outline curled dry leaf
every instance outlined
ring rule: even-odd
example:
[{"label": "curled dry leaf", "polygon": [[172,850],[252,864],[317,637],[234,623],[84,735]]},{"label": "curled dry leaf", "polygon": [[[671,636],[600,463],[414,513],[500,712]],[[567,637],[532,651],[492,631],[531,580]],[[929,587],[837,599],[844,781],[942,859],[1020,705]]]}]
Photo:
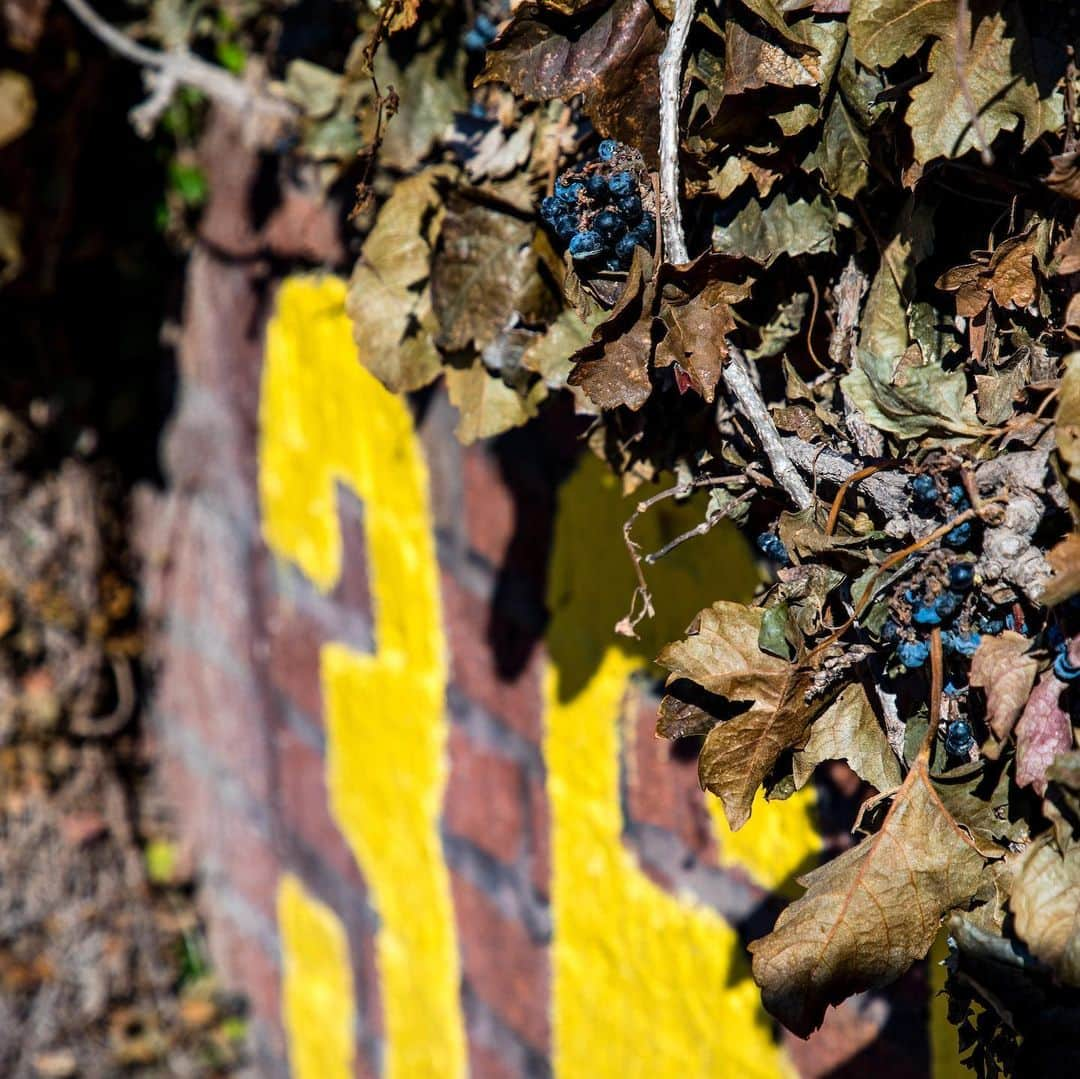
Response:
[{"label": "curled dry leaf", "polygon": [[1059,704],[1064,684],[1048,671],[1031,694],[1015,728],[1017,745],[1016,756],[1016,783],[1021,786],[1032,786],[1040,795],[1046,792],[1047,772],[1057,756],[1072,748],[1072,726],[1068,715]]},{"label": "curled dry leaf", "polygon": [[987,701],[987,720],[995,737],[1000,741],[1008,737],[1029,699],[1038,669],[1038,660],[1030,654],[1031,641],[1018,633],[1007,631],[1000,635],[984,637],[972,661],[970,680],[972,685],[984,689]]},{"label": "curled dry leaf", "polygon": [[1009,905],[1014,917],[1017,932],[1036,957],[1049,965],[1064,983],[1080,987],[1080,846],[1072,845],[1063,856],[1050,842],[1033,843],[1024,854],[1016,874]]},{"label": "curled dry leaf", "polygon": [[751,944],[753,974],[768,1010],[796,1034],[805,1037],[820,1025],[826,1008],[852,994],[891,982],[928,951],[947,911],[970,901],[985,861],[945,808],[920,759],[897,791],[877,832],[801,880],[808,891],[782,913],[771,934]]}]

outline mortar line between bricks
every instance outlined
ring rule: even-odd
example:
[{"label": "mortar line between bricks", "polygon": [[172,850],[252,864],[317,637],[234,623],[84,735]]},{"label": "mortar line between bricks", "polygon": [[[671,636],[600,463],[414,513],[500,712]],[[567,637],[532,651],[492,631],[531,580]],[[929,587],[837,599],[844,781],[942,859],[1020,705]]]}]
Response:
[{"label": "mortar line between bricks", "polygon": [[494,750],[518,763],[531,775],[542,778],[546,772],[541,748],[510,727],[507,722],[475,702],[457,684],[451,683],[447,688],[446,699],[448,712],[452,722],[468,734],[478,746]]},{"label": "mortar line between bricks", "polygon": [[528,1045],[493,1009],[474,989],[466,976],[463,980],[462,999],[471,1040],[475,1040],[505,1059],[512,1056],[514,1073],[524,1079],[551,1079],[552,1075],[550,1061],[544,1053]]}]

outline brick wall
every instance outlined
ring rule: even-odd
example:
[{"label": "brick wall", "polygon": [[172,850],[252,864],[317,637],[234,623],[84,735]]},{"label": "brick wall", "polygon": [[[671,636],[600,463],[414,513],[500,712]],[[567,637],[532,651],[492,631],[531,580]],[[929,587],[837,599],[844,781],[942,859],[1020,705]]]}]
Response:
[{"label": "brick wall", "polygon": [[[162,448],[168,481],[165,491],[142,491],[137,511],[148,610],[160,620],[151,735],[180,833],[198,867],[213,959],[225,980],[249,996],[254,1074],[270,1077],[290,1074],[282,1007],[282,952],[274,902],[282,873],[292,873],[339,918],[345,932],[356,1005],[356,1076],[379,1076],[386,1050],[375,941],[380,920],[328,799],[318,653],[324,644],[341,641],[362,654],[374,647],[362,504],[343,487],[338,493],[343,555],[341,579],[323,594],[295,566],[272,555],[263,540],[258,497],[257,431],[264,338],[284,257],[333,266],[344,260],[338,236],[295,187],[255,226],[246,213],[259,162],[236,150],[236,133],[218,125],[203,148],[214,191],[189,268],[178,359],[178,402]],[[552,1074],[551,826],[544,747],[545,598],[559,484],[576,465],[576,426],[564,407],[489,446],[461,447],[453,438],[454,412],[438,389],[415,401],[416,424],[427,461],[450,668],[446,699],[449,765],[441,827],[442,853],[449,872],[470,1072],[477,1079]],[[717,833],[696,783],[694,754],[653,738],[655,699],[641,687],[624,731],[621,789],[624,843],[648,877],[671,895],[691,894],[721,912],[745,937],[766,930],[780,902],[718,851]],[[785,1039],[785,1050],[802,1075],[927,1075],[925,975],[917,971],[889,995],[868,995],[830,1014],[826,1027],[807,1044]],[[825,845],[838,841],[851,809],[835,790],[824,789],[819,805]]]}]

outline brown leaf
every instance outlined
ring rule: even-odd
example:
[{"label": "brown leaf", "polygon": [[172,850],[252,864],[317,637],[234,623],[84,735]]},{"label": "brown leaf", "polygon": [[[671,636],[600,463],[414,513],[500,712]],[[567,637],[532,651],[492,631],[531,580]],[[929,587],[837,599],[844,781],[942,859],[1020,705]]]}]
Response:
[{"label": "brown leaf", "polygon": [[1045,793],[1047,782],[1046,772],[1058,755],[1072,749],[1072,729],[1068,714],[1060,706],[1060,697],[1064,684],[1049,671],[1042,678],[1030,696],[1015,729],[1017,747],[1016,752],[1016,781],[1019,786],[1031,786],[1041,795]]},{"label": "brown leaf", "polygon": [[652,6],[645,0],[616,0],[600,10],[594,8],[574,18],[563,17],[536,0],[525,0],[516,10],[511,21],[488,50],[486,65],[477,82],[502,81],[527,100],[569,99],[582,93],[585,111],[601,135],[617,139],[641,150],[654,163],[659,142],[658,97],[658,59],[666,38]]},{"label": "brown leaf", "polygon": [[536,229],[532,223],[457,195],[448,202],[431,274],[432,304],[440,325],[438,344],[449,352],[460,351],[472,345],[481,352],[517,317],[528,323],[543,323],[558,313],[558,303],[538,272],[538,260],[531,243]]},{"label": "brown leaf", "polygon": [[1056,448],[1069,478],[1074,481],[1080,481],[1080,352],[1075,352],[1066,357],[1055,419]]},{"label": "brown leaf", "polygon": [[1044,605],[1053,606],[1065,601],[1080,592],[1080,533],[1072,532],[1047,553],[1047,561],[1054,572],[1047,582],[1040,599]]},{"label": "brown leaf", "polygon": [[899,760],[887,742],[884,731],[861,684],[853,683],[846,687],[831,707],[814,722],[809,739],[804,747],[795,751],[793,758],[793,774],[796,787],[801,788],[811,777],[817,765],[829,760],[845,760],[855,773],[882,793],[887,793],[900,785],[902,776]]},{"label": "brown leaf", "polygon": [[994,251],[989,264],[990,286],[995,302],[1001,307],[1024,308],[1031,306],[1038,298],[1039,282],[1036,270],[1036,255],[1039,239],[1038,230],[1034,221],[1022,235],[1004,240]]},{"label": "brown leaf", "polygon": [[1070,235],[1060,242],[1054,250],[1055,265],[1054,272],[1059,275],[1066,275],[1080,272],[1080,216],[1074,222]]},{"label": "brown leaf", "polygon": [[724,285],[708,287],[684,305],[662,307],[660,320],[668,332],[656,347],[655,366],[665,367],[675,364],[688,376],[689,385],[709,403],[713,401],[723,362],[727,355],[726,336],[736,325],[731,309],[721,295]]},{"label": "brown leaf", "polygon": [[1061,196],[1080,201],[1080,151],[1074,150],[1051,157],[1051,173],[1046,177],[1045,182],[1054,192]]},{"label": "brown leaf", "polygon": [[0,148],[13,141],[27,131],[32,124],[36,108],[36,103],[31,82],[25,75],[11,70],[1,70],[0,75]]},{"label": "brown leaf", "polygon": [[460,418],[455,434],[462,443],[469,444],[479,439],[492,436],[521,425],[536,415],[538,405],[547,392],[545,385],[538,381],[525,396],[507,385],[501,379],[487,371],[482,362],[478,360],[471,366],[463,369],[451,368],[446,369],[446,382],[449,399],[459,410]]},{"label": "brown leaf", "polygon": [[1035,956],[1052,967],[1061,981],[1073,986],[1080,986],[1080,846],[1072,845],[1064,856],[1048,842],[1032,844],[1024,853],[1017,872],[1009,902],[1014,917],[1016,932]]},{"label": "brown leaf", "polygon": [[787,88],[817,86],[820,78],[810,69],[817,66],[811,58],[805,61],[746,29],[736,21],[729,20],[725,37],[726,58],[723,87],[725,95],[735,95],[769,86],[778,86]]},{"label": "brown leaf", "polygon": [[983,638],[972,660],[970,683],[985,690],[987,701],[987,718],[992,731],[999,741],[1008,737],[1029,699],[1038,669],[1038,661],[1029,654],[1031,640],[1009,630],[997,636]]},{"label": "brown leaf", "polygon": [[763,652],[758,643],[765,611],[729,602],[719,602],[699,613],[686,638],[665,647],[656,661],[670,670],[669,683],[683,677],[730,701],[750,703],[749,709],[712,727],[699,756],[699,777],[702,787],[721,797],[731,829],[738,829],[748,820],[755,794],[783,751],[801,742],[816,714],[828,704],[828,698],[809,705],[805,698],[812,679],[808,670]]},{"label": "brown leaf", "polygon": [[896,793],[878,831],[829,863],[801,878],[808,891],[781,914],[771,934],[751,944],[754,979],[761,988],[765,1007],[792,1031],[804,1038],[820,1025],[826,1008],[857,992],[889,984],[929,950],[945,912],[969,900],[976,888],[985,861],[946,810],[929,777],[924,761],[918,760]]},{"label": "brown leaf", "polygon": [[591,343],[574,357],[577,364],[567,380],[570,386],[580,388],[598,408],[608,409],[624,406],[635,412],[644,405],[653,390],[649,375],[649,364],[653,349],[652,329],[655,287],[651,277],[651,257],[638,248],[622,292],[607,320],[595,329]]},{"label": "brown leaf", "polygon": [[977,317],[988,305],[990,297],[987,281],[986,264],[977,262],[957,266],[948,270],[936,280],[935,286],[941,290],[954,293],[957,313],[961,317],[972,318]]}]

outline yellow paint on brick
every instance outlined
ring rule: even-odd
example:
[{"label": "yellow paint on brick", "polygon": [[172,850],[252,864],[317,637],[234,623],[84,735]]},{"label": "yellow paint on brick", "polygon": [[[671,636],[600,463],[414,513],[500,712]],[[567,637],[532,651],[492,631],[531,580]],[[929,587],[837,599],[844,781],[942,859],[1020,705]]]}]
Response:
[{"label": "yellow paint on brick", "polygon": [[971,1079],[974,1073],[961,1062],[957,1028],[948,1021],[948,1001],[943,992],[947,972],[942,964],[948,955],[947,931],[943,926],[928,956],[929,970],[929,1036],[932,1079]]},{"label": "yellow paint on brick", "polygon": [[426,467],[406,403],[388,392],[360,366],[344,306],[345,283],[336,277],[292,278],[281,287],[276,315],[269,325],[260,414],[259,477],[264,535],[273,553],[294,563],[323,591],[329,591],[340,577],[343,550],[334,494],[337,482],[350,487],[364,503],[365,536],[375,627],[376,653],[366,656],[335,642],[322,647],[320,672],[327,732],[327,777],[331,810],[366,879],[380,920],[376,952],[385,1028],[384,1074],[389,1079],[455,1079],[466,1074],[464,1026],[459,996],[459,960],[448,877],[437,829],[447,772],[444,702],[447,668]]},{"label": "yellow paint on brick", "polygon": [[719,798],[708,797],[706,802],[719,848],[719,860],[724,867],[741,867],[760,886],[789,897],[801,895],[803,890],[795,879],[818,864],[821,846],[816,820],[816,792],[811,783],[784,800],[768,802],[760,790],[755,799],[750,820],[738,831],[730,830]]},{"label": "yellow paint on brick", "polygon": [[[562,1079],[669,1079],[709,1079],[720,1076],[763,1079],[793,1075],[793,1069],[775,1039],[737,934],[717,913],[689,897],[673,897],[648,879],[624,844],[619,789],[619,719],[632,677],[646,670],[660,644],[679,635],[705,600],[718,594],[745,600],[757,578],[745,545],[733,529],[719,528],[662,561],[649,573],[658,605],[658,618],[641,626],[643,640],[633,642],[613,635],[613,625],[625,611],[634,583],[619,532],[635,501],[622,499],[604,467],[589,457],[562,490],[549,587],[549,665],[545,680],[546,757],[553,829],[553,912],[554,1074]],[[664,502],[643,518],[636,534],[647,551],[700,520],[701,504],[684,509]],[[808,833],[804,807],[795,811],[789,859],[801,863],[818,844]],[[785,802],[767,808],[786,820]]]},{"label": "yellow paint on brick", "polygon": [[347,938],[340,921],[330,908],[308,894],[300,880],[288,873],[278,885],[277,906],[282,951],[284,1024],[287,1033],[291,1073],[294,1079],[352,1079],[355,1051],[355,1008]]}]

